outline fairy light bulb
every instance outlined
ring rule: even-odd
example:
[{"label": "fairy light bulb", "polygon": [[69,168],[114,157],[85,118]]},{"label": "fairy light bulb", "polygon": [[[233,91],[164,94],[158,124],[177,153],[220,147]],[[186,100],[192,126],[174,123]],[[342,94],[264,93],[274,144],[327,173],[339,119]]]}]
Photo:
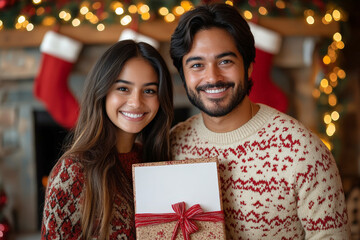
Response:
[{"label": "fairy light bulb", "polygon": [[338,32],[336,32],[333,36],[334,41],[338,42],[342,40],[342,35]]},{"label": "fairy light bulb", "polygon": [[131,16],[127,15],[123,17],[120,21],[120,23],[124,26],[128,25],[132,20]]},{"label": "fairy light bulb", "polygon": [[148,12],[141,14],[141,16],[142,20],[146,21],[150,19],[151,16],[149,12]]},{"label": "fairy light bulb", "polygon": [[249,20],[253,18],[253,15],[250,11],[246,10],[244,12],[244,17]]},{"label": "fairy light bulb", "polygon": [[335,124],[331,123],[327,125],[326,131],[327,135],[331,137],[332,136],[333,136],[336,130]]},{"label": "fairy light bulb", "polygon": [[326,54],[323,58],[323,63],[327,65],[331,63],[331,60],[329,56],[327,55]]},{"label": "fairy light bulb", "polygon": [[275,2],[277,3],[275,4],[277,8],[281,9],[285,9],[286,7],[286,5],[284,1],[283,0],[279,0]]},{"label": "fairy light bulb", "polygon": [[340,117],[339,113],[337,111],[333,111],[331,114],[331,118],[333,121],[337,121]]},{"label": "fairy light bulb", "polygon": [[180,16],[185,13],[185,9],[181,6],[177,6],[176,8],[175,6],[173,13],[178,16]]},{"label": "fairy light bulb", "polygon": [[332,13],[333,18],[336,22],[337,21],[341,20],[341,14],[339,10],[335,9]]},{"label": "fairy light bulb", "polygon": [[25,16],[21,15],[17,18],[19,19],[16,21],[21,24],[26,21],[26,20]]},{"label": "fairy light bulb", "polygon": [[119,7],[115,9],[115,13],[118,15],[122,15],[124,13],[124,9],[121,7]]},{"label": "fairy light bulb", "polygon": [[265,7],[261,6],[260,8],[259,6],[258,12],[262,15],[264,16],[268,14],[268,11]]},{"label": "fairy light bulb", "polygon": [[228,0],[224,2],[226,3],[225,4],[232,6],[233,6],[233,2],[229,0]]},{"label": "fairy light bulb", "polygon": [[175,19],[175,15],[171,13],[167,14],[164,18],[166,22],[170,22],[169,23],[174,21]]},{"label": "fairy light bulb", "polygon": [[331,123],[332,120],[330,114],[326,114],[324,115],[324,119],[323,119],[325,124],[327,124]]},{"label": "fairy light bulb", "polygon": [[98,32],[99,30],[100,32],[105,30],[105,25],[101,23],[99,24],[98,24],[96,28],[97,28]]},{"label": "fairy light bulb", "polygon": [[26,30],[28,31],[32,31],[34,29],[34,25],[31,23],[30,23],[26,25]]},{"label": "fairy light bulb", "polygon": [[130,5],[128,8],[129,13],[133,14],[137,13],[138,9],[137,9],[136,5]]},{"label": "fairy light bulb", "polygon": [[181,4],[180,2],[181,7],[183,7],[185,11],[189,11],[193,6],[192,2],[188,1],[181,1]]},{"label": "fairy light bulb", "polygon": [[165,16],[169,13],[169,10],[165,7],[161,7],[158,11],[160,15]]},{"label": "fairy light bulb", "polygon": [[84,6],[80,8],[80,13],[83,15],[87,14],[89,12],[89,8],[86,6]]},{"label": "fairy light bulb", "polygon": [[311,25],[315,23],[315,20],[313,16],[307,16],[306,18],[306,22]]},{"label": "fairy light bulb", "polygon": [[75,27],[76,27],[80,26],[81,22],[78,18],[74,18],[72,21],[72,25]]}]

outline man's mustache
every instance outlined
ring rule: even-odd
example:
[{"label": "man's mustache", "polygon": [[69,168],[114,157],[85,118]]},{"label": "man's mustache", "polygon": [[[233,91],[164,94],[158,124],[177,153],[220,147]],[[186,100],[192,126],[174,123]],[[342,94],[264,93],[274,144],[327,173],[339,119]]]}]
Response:
[{"label": "man's mustache", "polygon": [[196,87],[196,91],[198,92],[208,90],[206,89],[219,88],[228,88],[233,87],[236,85],[232,82],[218,82],[214,84],[206,84]]}]

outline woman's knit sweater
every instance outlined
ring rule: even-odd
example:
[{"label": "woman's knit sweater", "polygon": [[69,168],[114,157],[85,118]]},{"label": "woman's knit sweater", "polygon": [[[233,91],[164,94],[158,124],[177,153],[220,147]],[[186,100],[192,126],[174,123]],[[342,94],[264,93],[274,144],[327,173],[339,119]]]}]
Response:
[{"label": "woman's knit sweater", "polygon": [[207,129],[200,114],[192,117],[186,121],[175,126],[171,133],[171,145],[173,158],[177,160],[194,158],[213,157],[218,157],[223,203],[226,221],[227,239],[236,239],[349,239],[349,227],[343,189],[336,163],[328,149],[319,138],[308,130],[296,120],[265,105],[260,104],[260,109],[254,117],[241,127],[233,131],[225,133],[215,133]]},{"label": "woman's knit sweater", "polygon": [[[70,158],[66,158],[59,161],[55,166],[50,177],[46,192],[41,233],[42,239],[67,239],[83,239],[81,225],[81,214],[80,210],[83,203],[85,178],[82,165],[80,162]],[[115,204],[113,210],[113,217],[110,223],[110,239],[135,239],[134,218],[131,208],[118,193],[115,198]],[[131,179],[131,166],[132,164],[141,162],[141,154],[137,146],[134,151],[127,153],[119,154],[119,159],[122,166],[125,171],[127,177]]]}]

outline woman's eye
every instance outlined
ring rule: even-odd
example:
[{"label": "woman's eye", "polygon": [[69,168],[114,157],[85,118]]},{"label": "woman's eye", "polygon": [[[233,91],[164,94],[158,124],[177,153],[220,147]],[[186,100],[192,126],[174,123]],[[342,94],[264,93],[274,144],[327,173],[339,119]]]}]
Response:
[{"label": "woman's eye", "polygon": [[147,94],[156,94],[156,90],[150,89],[146,89],[144,92]]},{"label": "woman's eye", "polygon": [[118,90],[124,92],[129,90],[125,87],[119,87]]}]

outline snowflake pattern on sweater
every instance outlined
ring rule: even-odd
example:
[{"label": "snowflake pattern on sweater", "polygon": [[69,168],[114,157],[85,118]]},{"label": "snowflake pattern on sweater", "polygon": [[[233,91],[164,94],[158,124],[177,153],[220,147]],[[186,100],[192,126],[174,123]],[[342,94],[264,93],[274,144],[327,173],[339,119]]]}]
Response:
[{"label": "snowflake pattern on sweater", "polygon": [[[46,193],[41,233],[41,239],[51,240],[60,239],[72,240],[83,239],[81,225],[81,215],[80,211],[84,195],[84,186],[85,180],[83,171],[83,167],[79,161],[69,158],[61,160],[55,165],[50,178]],[[120,239],[124,240],[129,239],[135,239],[135,229],[133,212],[130,207],[118,193],[115,198],[113,213],[113,217],[110,223],[110,240]],[[119,159],[128,177],[131,176],[131,165],[134,163],[141,163],[140,153],[136,151],[132,151],[131,153],[119,154]]]},{"label": "snowflake pattern on sweater", "polygon": [[236,130],[225,133],[214,133],[207,129],[200,113],[177,125],[171,130],[171,145],[173,158],[177,160],[218,156],[223,205],[226,219],[227,239],[289,239],[349,239],[350,232],[344,195],[340,176],[335,162],[332,155],[320,139],[295,119],[263,104],[259,104],[260,110],[251,120]]}]

